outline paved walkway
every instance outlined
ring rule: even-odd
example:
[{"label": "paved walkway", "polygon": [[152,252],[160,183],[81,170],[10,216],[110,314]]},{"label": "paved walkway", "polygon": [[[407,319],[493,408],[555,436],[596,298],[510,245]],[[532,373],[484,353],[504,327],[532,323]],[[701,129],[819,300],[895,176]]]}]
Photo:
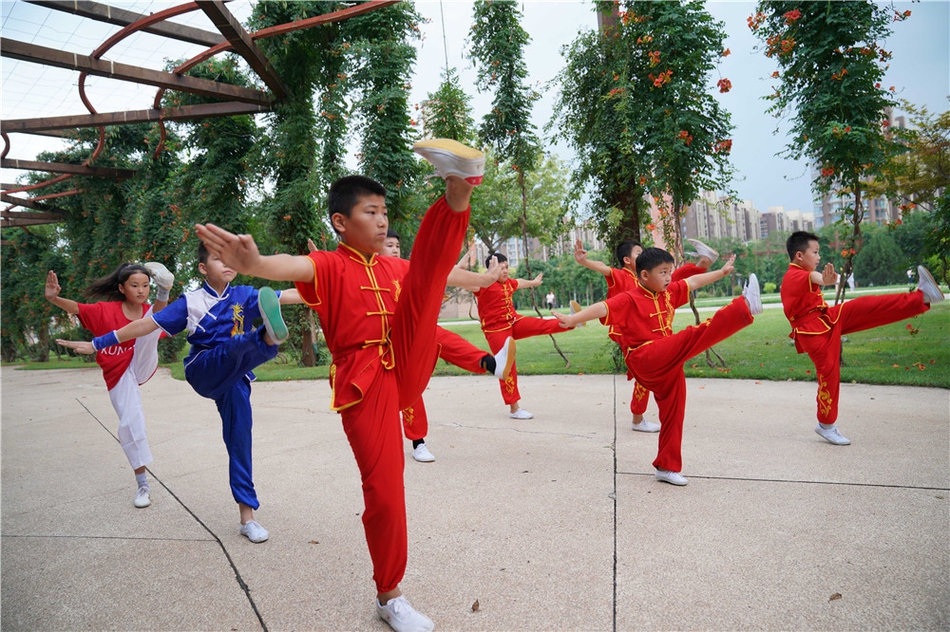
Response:
[{"label": "paved walkway", "polygon": [[[629,383],[611,376],[522,376],[523,406],[537,415],[531,422],[509,420],[493,379],[469,376],[433,378],[426,399],[432,422],[428,443],[438,460],[433,464],[406,463],[411,558],[402,589],[443,630],[839,630],[852,629],[947,630],[950,623],[950,390],[843,384],[841,428],[854,445],[833,447],[813,433],[814,384],[691,379],[684,442],[684,489],[656,482],[651,469],[657,437],[629,431]],[[357,470],[336,414],[329,412],[326,381],[255,384],[255,478],[263,505],[256,516],[272,533],[269,542],[254,545],[238,534],[238,513],[228,491],[226,459],[215,406],[161,370],[143,389],[153,454],[151,508],[133,508],[134,480],[114,436],[117,424],[98,370],[27,372],[2,368],[2,630],[389,630],[372,609],[374,590],[360,519],[362,504]]]}]

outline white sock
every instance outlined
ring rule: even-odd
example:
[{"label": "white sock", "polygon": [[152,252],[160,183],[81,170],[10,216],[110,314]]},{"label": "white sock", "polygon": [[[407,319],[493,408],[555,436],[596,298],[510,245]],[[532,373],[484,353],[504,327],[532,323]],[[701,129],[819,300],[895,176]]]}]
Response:
[{"label": "white sock", "polygon": [[169,298],[170,288],[165,288],[158,286],[156,293],[156,300],[159,302],[167,302]]},{"label": "white sock", "polygon": [[148,488],[147,475],[144,471],[143,473],[135,475],[136,480],[139,487],[143,487]]}]

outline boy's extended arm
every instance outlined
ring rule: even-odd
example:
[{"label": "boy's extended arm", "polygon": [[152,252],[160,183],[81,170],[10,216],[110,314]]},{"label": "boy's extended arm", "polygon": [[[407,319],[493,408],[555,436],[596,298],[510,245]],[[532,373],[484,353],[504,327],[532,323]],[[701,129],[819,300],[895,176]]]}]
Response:
[{"label": "boy's extended arm", "polygon": [[602,301],[596,303],[573,314],[565,314],[558,312],[551,312],[559,322],[562,327],[569,329],[591,320],[603,318],[608,315],[608,310],[605,303]]},{"label": "boy's extended arm", "polygon": [[575,261],[579,264],[603,275],[608,278],[612,277],[612,269],[603,262],[588,259],[586,250],[584,250],[581,240],[577,239],[575,244],[574,255]]},{"label": "boy's extended arm", "polygon": [[518,285],[517,289],[537,287],[542,284],[543,273],[539,273],[533,280],[520,279],[516,279]]},{"label": "boy's extended arm", "polygon": [[301,304],[303,302],[297,289],[294,288],[290,289],[281,290],[279,301],[280,305]]},{"label": "boy's extended arm", "polygon": [[501,272],[501,264],[493,257],[490,262],[487,273],[475,273],[456,266],[450,272],[447,279],[447,285],[462,288],[474,292],[489,286],[497,281]]},{"label": "boy's extended arm", "polygon": [[218,257],[229,267],[241,273],[270,280],[312,282],[314,278],[314,267],[309,257],[280,254],[262,256],[253,238],[249,235],[236,235],[212,224],[195,224],[196,232],[211,253]]},{"label": "boy's extended arm", "polygon": [[835,271],[833,263],[827,263],[821,272],[816,270],[811,272],[809,276],[812,283],[823,286],[836,285],[838,280],[838,275]]},{"label": "boy's extended arm", "polygon": [[734,265],[735,255],[732,255],[719,270],[712,271],[692,276],[685,279],[691,291],[712,283],[728,276],[734,271]]}]

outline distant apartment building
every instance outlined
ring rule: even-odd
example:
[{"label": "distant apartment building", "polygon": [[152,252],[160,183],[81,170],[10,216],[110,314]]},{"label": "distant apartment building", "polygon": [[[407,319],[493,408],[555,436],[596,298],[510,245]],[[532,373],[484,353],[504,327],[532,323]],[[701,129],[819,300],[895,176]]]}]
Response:
[{"label": "distant apartment building", "polygon": [[762,237],[761,214],[754,206],[751,200],[734,200],[710,191],[706,191],[686,209],[683,220],[683,233],[686,238],[693,238],[701,240],[713,240],[729,238],[735,238],[745,242],[757,240]]},{"label": "distant apartment building", "polygon": [[761,213],[760,220],[760,238],[765,239],[771,234],[776,232],[785,233],[800,231],[814,232],[815,227],[814,216],[797,209],[786,212],[783,206],[768,207],[768,212]]}]

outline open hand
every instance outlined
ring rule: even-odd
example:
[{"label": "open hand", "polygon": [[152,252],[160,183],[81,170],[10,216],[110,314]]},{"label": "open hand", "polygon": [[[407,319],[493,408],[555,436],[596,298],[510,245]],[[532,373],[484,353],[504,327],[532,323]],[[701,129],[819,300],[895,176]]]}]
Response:
[{"label": "open hand", "polygon": [[47,276],[44,292],[45,297],[49,302],[58,297],[61,290],[57,275],[51,269]]},{"label": "open hand", "polygon": [[581,239],[577,239],[575,244],[574,253],[574,257],[577,262],[581,263],[587,259],[587,251],[583,247]]},{"label": "open hand", "polygon": [[209,252],[219,258],[227,266],[240,273],[249,273],[253,267],[260,259],[260,254],[257,246],[252,237],[246,234],[238,235],[232,233],[213,224],[196,224],[195,228],[198,236],[205,244]]},{"label": "open hand", "polygon": [[71,340],[57,339],[56,342],[62,346],[73,349],[76,353],[84,355],[92,355],[96,353],[96,351],[92,343],[88,341],[75,341]]}]

